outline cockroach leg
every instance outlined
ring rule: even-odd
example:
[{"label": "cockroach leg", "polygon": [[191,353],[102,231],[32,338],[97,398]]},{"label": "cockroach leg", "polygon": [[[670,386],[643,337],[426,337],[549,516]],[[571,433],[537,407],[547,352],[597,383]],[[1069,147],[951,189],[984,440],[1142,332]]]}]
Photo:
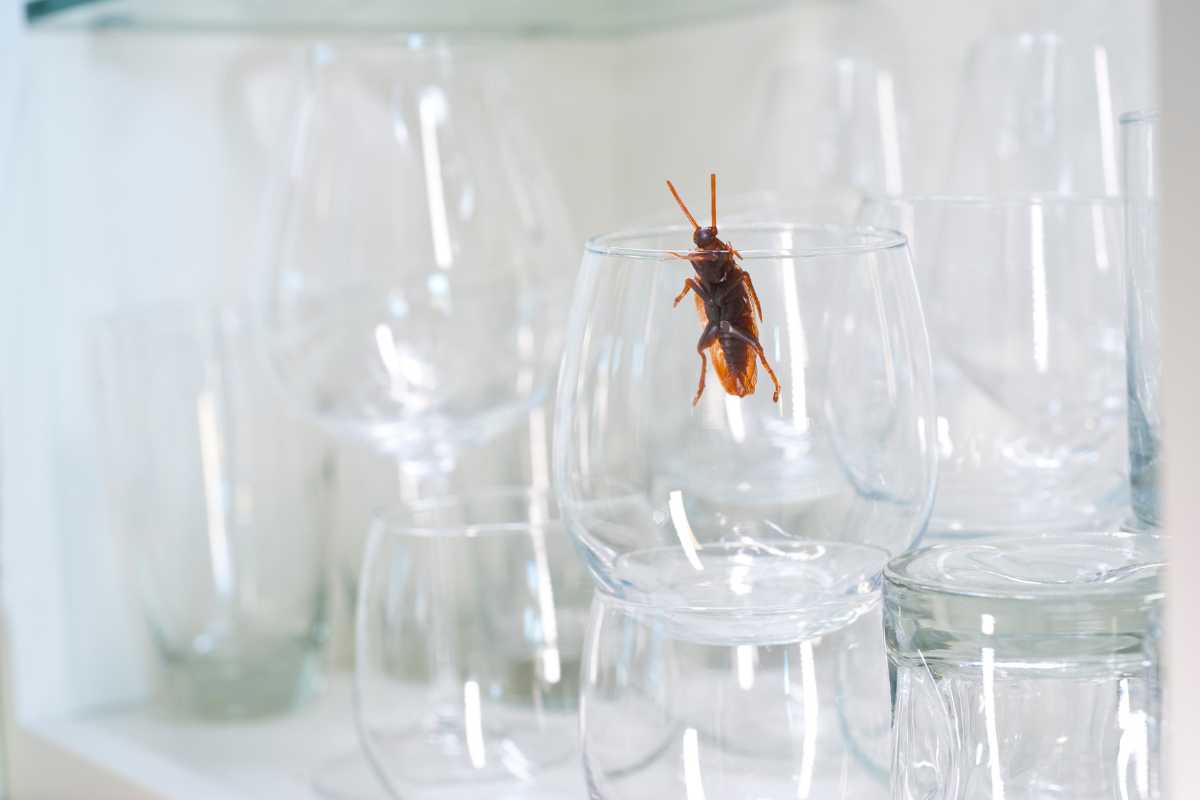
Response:
[{"label": "cockroach leg", "polygon": [[763,313],[761,303],[755,289],[751,278],[749,272],[743,272],[741,277],[747,288],[757,310],[761,322],[763,319]]},{"label": "cockroach leg", "polygon": [[706,350],[717,341],[719,328],[717,323],[709,322],[697,343],[697,351],[701,359],[701,368],[697,391],[693,401],[693,408],[698,404],[705,389],[707,366]]},{"label": "cockroach leg", "polygon": [[723,323],[729,326],[723,331],[726,335],[730,335],[744,342],[755,351],[772,380],[774,385],[773,402],[778,402],[781,390],[781,384],[776,374],[767,359],[762,345],[754,338],[728,323]]},{"label": "cockroach leg", "polygon": [[727,242],[726,246],[729,252],[731,253],[737,258],[744,261],[742,254],[736,249],[732,245],[732,244]]},{"label": "cockroach leg", "polygon": [[673,304],[676,308],[689,291],[695,291],[702,299],[706,297],[706,293],[700,284],[694,279],[689,277],[685,281],[683,289],[674,299]]}]

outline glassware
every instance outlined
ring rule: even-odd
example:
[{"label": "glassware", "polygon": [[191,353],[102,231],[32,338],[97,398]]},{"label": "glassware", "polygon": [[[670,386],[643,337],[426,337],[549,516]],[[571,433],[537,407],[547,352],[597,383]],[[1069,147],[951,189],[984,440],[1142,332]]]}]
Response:
[{"label": "glassware", "polygon": [[711,615],[708,628],[682,628],[660,609],[624,601],[600,590],[596,594],[582,672],[581,723],[584,771],[591,799],[618,800],[656,797],[777,799],[868,800],[888,798],[889,688],[879,604],[879,573],[887,553],[863,545],[842,544],[808,549],[814,562],[838,558],[839,551],[856,551],[854,557],[871,565],[861,583],[843,594],[831,593],[825,600],[843,607],[823,625],[778,626],[779,638],[751,638],[737,633],[746,617]]},{"label": "glassware", "polygon": [[1160,542],[1150,534],[1075,534],[1013,537],[932,547],[900,556],[884,572],[884,612],[889,660],[894,678],[893,798],[901,800],[1067,798],[1082,800],[1149,797],[1157,761],[1149,740],[1152,666],[1145,646],[1150,614],[1162,601]]},{"label": "glassware", "polygon": [[1125,252],[1127,391],[1131,490],[1136,528],[1155,529],[1160,525],[1158,494],[1158,467],[1161,436],[1161,349],[1158,277],[1159,263],[1159,209],[1157,168],[1158,116],[1157,112],[1135,112],[1121,116],[1124,154]]},{"label": "glassware", "polygon": [[813,566],[810,542],[867,543],[898,553],[908,547],[922,531],[931,505],[934,477],[932,384],[925,331],[904,238],[889,230],[737,223],[719,229],[740,251],[764,309],[758,337],[783,386],[779,403],[772,402],[772,382],[760,366],[756,393],[743,398],[728,395],[711,371],[703,398],[693,407],[701,361],[695,349],[702,327],[691,301],[672,309],[672,300],[693,270],[669,251],[689,249],[690,229],[669,227],[609,235],[588,241],[574,302],[556,403],[552,472],[568,529],[579,541],[592,572],[608,592],[632,602],[680,609],[734,609],[795,610],[823,619],[821,607],[805,605],[865,573],[854,547]]},{"label": "glassware", "polygon": [[[788,61],[771,72],[766,85],[761,123],[752,142],[759,168],[756,185],[773,188],[778,198],[775,207],[785,204],[789,213],[802,215],[803,219],[827,222],[852,222],[864,193],[901,193],[910,163],[908,112],[897,98],[901,91],[896,72],[863,56],[826,54],[822,57]],[[729,202],[722,202],[723,209],[733,208]],[[725,213],[725,222],[735,221]]]},{"label": "glassware", "polygon": [[533,796],[538,792],[577,790],[577,676],[592,584],[545,495],[526,490],[507,489],[423,501],[377,515],[365,550],[356,619],[355,702],[360,734],[370,760],[394,796],[409,798],[445,791],[448,784],[487,783],[487,797]]},{"label": "glassware", "polygon": [[1128,508],[1123,376],[1124,356],[1120,286],[1121,214],[1120,201],[1038,196],[988,198],[969,196],[917,196],[870,199],[860,215],[864,223],[895,226],[909,235],[932,347],[938,412],[934,435],[940,460],[938,492],[929,532],[959,535],[990,532],[1103,529],[1120,522]]},{"label": "glassware", "polygon": [[941,184],[950,193],[1002,195],[1040,193],[1116,198],[1120,192],[1116,130],[1108,51],[1103,45],[1065,38],[1056,33],[1039,31],[987,36],[975,44],[969,54],[958,113],[958,127],[951,147],[949,169]]},{"label": "glassware", "polygon": [[522,421],[544,395],[560,350],[564,303],[574,274],[560,265],[569,235],[549,177],[503,86],[466,55],[451,56],[443,45],[413,35],[405,40],[316,45],[306,52],[290,122],[292,135],[265,220],[265,272],[260,288],[261,343],[267,362],[289,400],[340,435],[360,438],[410,464],[444,472],[460,446],[478,444]]},{"label": "glassware", "polygon": [[326,551],[334,489],[329,451],[314,431],[280,407],[253,354],[244,310],[193,304],[169,304],[112,316],[97,327],[98,398],[113,522],[123,541],[125,558],[162,657],[165,696],[172,706],[188,714],[218,718],[254,716],[287,710],[309,694],[319,673],[320,650],[327,633]]}]

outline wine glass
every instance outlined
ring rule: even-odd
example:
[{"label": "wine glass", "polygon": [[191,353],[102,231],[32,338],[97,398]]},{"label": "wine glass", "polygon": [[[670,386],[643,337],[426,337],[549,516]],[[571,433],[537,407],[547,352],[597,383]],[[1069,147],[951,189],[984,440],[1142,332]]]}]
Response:
[{"label": "wine glass", "polygon": [[[496,73],[465,47],[452,52],[444,41],[411,36],[314,44],[299,57],[285,144],[264,212],[262,268],[257,290],[258,347],[267,371],[283,396],[309,419],[345,441],[356,441],[388,458],[379,465],[396,489],[375,486],[371,493],[404,501],[446,493],[461,450],[483,444],[526,421],[544,399],[560,349],[565,300],[573,274],[560,268],[566,221],[535,144]],[[328,797],[363,797],[371,792],[369,769],[358,753],[321,765],[316,774],[317,791]]]},{"label": "wine glass", "polygon": [[783,628],[792,636],[827,627],[871,570],[859,544],[873,545],[893,554],[907,549],[923,530],[932,501],[935,471],[932,384],[927,340],[905,239],[895,232],[868,228],[765,223],[722,226],[720,236],[738,249],[763,305],[757,339],[782,388],[776,403],[765,364],[757,368],[757,389],[743,398],[729,394],[714,374],[694,405],[702,361],[696,346],[703,326],[690,302],[672,309],[672,301],[693,269],[671,253],[688,247],[688,227],[665,227],[600,236],[588,242],[572,308],[556,403],[552,472],[564,517],[601,587],[619,599],[659,608],[677,625],[751,641]]},{"label": "wine glass", "polygon": [[323,425],[341,435],[360,438],[410,464],[452,465],[457,448],[482,442],[518,423],[543,396],[560,349],[561,306],[573,275],[560,267],[566,226],[547,173],[504,88],[467,55],[453,57],[445,44],[414,36],[405,40],[310,47],[302,60],[285,157],[266,218],[265,268],[260,288],[261,340],[265,361],[287,397]]}]

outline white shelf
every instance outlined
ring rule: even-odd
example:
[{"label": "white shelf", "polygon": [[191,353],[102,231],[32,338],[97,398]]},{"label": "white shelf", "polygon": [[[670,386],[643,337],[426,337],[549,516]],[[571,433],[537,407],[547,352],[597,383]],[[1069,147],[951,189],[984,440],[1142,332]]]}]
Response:
[{"label": "white shelf", "polygon": [[[294,800],[331,800],[316,790],[313,779],[335,768],[367,764],[357,759],[360,745],[353,724],[350,675],[341,673],[330,679],[322,696],[291,715],[264,721],[212,723],[174,719],[155,707],[141,707],[23,725],[18,730],[20,769],[13,795],[22,798],[119,798],[123,800],[262,800],[266,798]],[[538,787],[465,783],[437,795],[440,800],[477,800],[481,797],[529,800],[584,797],[579,761],[573,760],[541,778]],[[366,781],[369,788],[343,793],[337,800],[386,800],[386,793],[370,781],[364,768],[341,773],[358,776],[349,786]]]}]

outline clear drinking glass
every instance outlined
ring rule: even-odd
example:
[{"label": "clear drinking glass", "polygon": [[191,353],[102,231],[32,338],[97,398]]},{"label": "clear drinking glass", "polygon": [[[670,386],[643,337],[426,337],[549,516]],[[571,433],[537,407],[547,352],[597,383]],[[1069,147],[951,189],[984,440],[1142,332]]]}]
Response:
[{"label": "clear drinking glass", "polygon": [[[669,607],[685,616],[703,609],[760,609],[766,625],[780,609],[823,620],[822,598],[854,585],[864,568],[860,542],[900,553],[918,537],[928,516],[934,483],[932,384],[926,336],[905,240],[893,231],[784,224],[738,224],[721,227],[721,236],[739,249],[763,306],[758,338],[783,388],[778,402],[772,402],[772,382],[760,363],[756,392],[742,398],[728,394],[708,367],[707,389],[693,406],[701,364],[696,348],[703,327],[690,298],[677,309],[671,303],[693,270],[669,251],[689,249],[690,229],[670,227],[598,237],[588,242],[574,302],[556,403],[553,474],[564,517],[599,582],[611,593],[632,602]],[[813,542],[825,543],[828,556],[813,561]]]},{"label": "clear drinking glass", "polygon": [[958,112],[958,122],[942,187],[955,194],[993,194],[1035,193],[1119,197],[1120,189],[1116,128],[1108,52],[1102,44],[1072,40],[1049,30],[987,36],[975,44],[969,53]]},{"label": "clear drinking glass", "polygon": [[592,583],[545,494],[519,489],[504,489],[464,496],[426,500],[377,515],[365,549],[356,620],[355,708],[362,742],[378,773],[395,797],[440,796],[455,785],[485,784],[488,797],[562,796],[578,792],[577,719],[578,673]]},{"label": "clear drinking glass", "polygon": [[1151,747],[1153,651],[1145,647],[1151,614],[1162,600],[1160,541],[1150,534],[1080,534],[1025,536],[931,547],[900,556],[884,572],[884,617],[894,689],[893,798],[906,799],[1005,800],[1105,800],[1150,798],[1159,759]]},{"label": "clear drinking glass", "polygon": [[[600,590],[596,593],[582,671],[581,724],[584,769],[589,797],[599,800],[639,800],[647,798],[878,800],[888,797],[889,687],[880,615],[878,573],[887,555],[879,549],[847,544],[873,565],[856,588],[828,601],[842,604],[838,623],[778,627],[779,638],[755,638],[724,635],[737,628],[736,614],[705,629],[683,629],[657,608],[624,601]],[[814,546],[809,552],[815,562],[835,556]]]},{"label": "clear drinking glass", "polygon": [[1158,468],[1161,434],[1161,350],[1158,276],[1159,264],[1158,114],[1154,112],[1134,112],[1121,116],[1124,156],[1126,334],[1128,423],[1132,499],[1137,528],[1154,529],[1160,525],[1158,494]]},{"label": "clear drinking glass", "polygon": [[252,716],[289,709],[310,691],[319,672],[320,648],[326,637],[328,600],[325,559],[334,491],[330,451],[313,430],[284,410],[263,376],[250,341],[246,314],[237,309],[190,304],[173,304],[112,316],[96,328],[100,418],[113,523],[124,544],[124,557],[162,657],[165,695],[172,707],[204,717]]},{"label": "clear drinking glass", "polygon": [[894,226],[908,234],[932,346],[938,413],[933,433],[940,461],[938,492],[930,532],[955,534],[1062,529],[1102,529],[1121,522],[1128,508],[1124,397],[1124,355],[1120,281],[1121,209],[1119,200],[1029,196],[992,198],[968,196],[917,196],[869,199],[860,216],[865,223]]},{"label": "clear drinking glass", "polygon": [[564,307],[574,273],[561,267],[569,236],[549,177],[505,87],[464,50],[451,55],[442,42],[415,37],[316,45],[304,53],[290,117],[288,145],[264,220],[265,256],[259,299],[262,348],[271,371],[290,401],[340,435],[361,438],[398,458],[443,470],[459,446],[477,444],[519,423],[545,393],[560,351]]}]

